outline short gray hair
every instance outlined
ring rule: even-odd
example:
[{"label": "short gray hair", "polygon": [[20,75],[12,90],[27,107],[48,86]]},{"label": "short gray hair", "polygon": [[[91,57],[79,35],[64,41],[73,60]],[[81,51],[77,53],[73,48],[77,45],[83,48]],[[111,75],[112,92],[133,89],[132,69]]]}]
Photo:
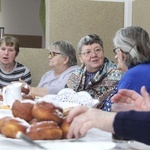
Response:
[{"label": "short gray hair", "polygon": [[90,45],[94,43],[96,43],[100,44],[100,45],[102,48],[103,50],[103,42],[101,38],[97,35],[95,34],[90,34],[92,35],[88,35],[86,36],[81,38],[77,46],[78,54],[80,54],[82,50],[82,47],[85,45]]},{"label": "short gray hair", "polygon": [[77,65],[76,51],[75,50],[72,44],[68,41],[57,41],[55,42],[51,44],[50,43],[49,50],[54,49],[58,49],[62,54],[63,52],[64,56],[68,56],[69,58],[68,64],[69,68],[71,66]]},{"label": "short gray hair", "polygon": [[127,53],[127,58],[125,62],[126,66],[129,68],[138,64],[150,62],[150,42],[149,35],[145,30],[138,26],[130,26],[121,29],[117,31],[113,41],[114,41],[114,46],[120,48],[126,55]]}]

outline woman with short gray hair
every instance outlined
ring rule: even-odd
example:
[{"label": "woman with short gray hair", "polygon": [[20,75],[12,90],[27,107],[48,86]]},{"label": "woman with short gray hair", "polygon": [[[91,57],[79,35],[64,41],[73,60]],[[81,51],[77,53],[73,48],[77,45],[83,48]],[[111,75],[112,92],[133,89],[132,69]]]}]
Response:
[{"label": "woman with short gray hair", "polygon": [[42,77],[38,85],[38,87],[30,87],[30,92],[35,95],[39,96],[43,96],[47,94],[56,94],[65,87],[66,84],[68,79],[74,70],[78,69],[79,67],[77,64],[76,52],[74,48],[70,42],[68,41],[57,41],[49,45],[49,65],[51,70],[45,73]]},{"label": "woman with short gray hair", "polygon": [[98,99],[99,101],[98,105],[94,106],[97,107],[101,108],[103,105],[104,100],[109,96],[121,78],[122,74],[122,72],[121,71],[117,69],[116,63],[115,63],[104,56],[104,51],[103,42],[101,38],[96,34],[90,34],[81,38],[77,46],[78,56],[79,59],[82,64],[81,67],[73,72],[68,81],[66,87],[70,88],[77,92],[81,91],[85,91],[89,93],[94,99]]},{"label": "woman with short gray hair", "polygon": [[[138,26],[132,26],[124,28],[123,28],[117,31],[115,36],[114,39],[114,44],[116,48],[113,50],[115,54],[115,58],[116,58],[118,62],[117,66],[119,70],[126,67],[127,69],[119,82],[119,83],[116,89],[116,93],[121,89],[128,89],[133,90],[139,93],[140,95],[140,90],[142,86],[145,86],[149,94],[150,92],[150,43],[149,34],[145,30]],[[104,105],[102,109],[107,110],[111,110],[111,105],[112,103],[109,97],[107,100],[106,98]]]},{"label": "woman with short gray hair", "polygon": [[116,34],[116,35],[114,39],[114,43],[115,47],[120,49],[126,54],[126,58],[125,63],[128,68],[129,68],[138,64],[150,62],[150,41],[148,33],[143,29],[140,27],[136,27],[130,26],[132,27],[128,27],[125,29],[120,29]]},{"label": "woman with short gray hair", "polygon": [[50,53],[52,49],[59,49],[62,54],[66,57],[66,55],[69,59],[67,63],[69,68],[71,66],[77,65],[76,51],[75,50],[71,43],[68,41],[57,41],[51,44],[50,45],[49,47]]}]

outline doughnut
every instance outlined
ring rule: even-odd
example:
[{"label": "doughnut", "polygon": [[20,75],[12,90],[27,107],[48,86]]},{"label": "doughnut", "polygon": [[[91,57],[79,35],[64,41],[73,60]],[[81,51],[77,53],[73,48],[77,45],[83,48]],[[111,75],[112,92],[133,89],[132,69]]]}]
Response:
[{"label": "doughnut", "polygon": [[42,122],[37,122],[30,125],[30,127],[28,127],[26,131],[26,135],[33,140],[52,140],[61,139],[62,137],[62,131],[59,126],[58,126],[56,122],[52,121],[40,121]]},{"label": "doughnut", "polygon": [[64,139],[68,138],[67,137],[67,135],[69,128],[70,124],[66,121],[66,118],[64,118],[62,124],[60,126],[61,129],[63,134],[62,137]]},{"label": "doughnut", "polygon": [[27,84],[23,84],[21,88],[21,92],[27,94],[29,94],[30,90],[28,85]]},{"label": "doughnut", "polygon": [[5,120],[12,118],[8,116],[6,116],[1,118],[0,119],[0,132],[1,134],[1,129],[3,125],[4,121],[7,121]]},{"label": "doughnut", "polygon": [[41,102],[36,102],[38,103],[34,104],[32,111],[32,115],[39,121],[55,121],[58,125],[62,123],[63,119],[63,109],[59,107],[54,105],[53,103],[43,101],[39,101]]},{"label": "doughnut", "polygon": [[26,100],[22,101],[16,100],[13,104],[11,109],[12,111],[12,113],[14,117],[18,117],[25,120],[25,121],[29,122],[34,118],[32,114],[32,111],[34,103],[32,100],[28,100],[24,101]]},{"label": "doughnut", "polygon": [[29,124],[24,120],[19,118],[15,118],[11,117],[13,118],[5,118],[3,121],[1,128],[1,133],[6,137],[12,138],[16,138],[16,135],[18,131],[19,131],[25,134],[26,132],[27,127],[29,127]]},{"label": "doughnut", "polygon": [[0,94],[0,101],[3,101],[3,96],[4,95]]},{"label": "doughnut", "polygon": [[22,93],[22,99],[24,100],[28,99],[33,100],[35,99],[35,95],[31,93],[28,94]]}]

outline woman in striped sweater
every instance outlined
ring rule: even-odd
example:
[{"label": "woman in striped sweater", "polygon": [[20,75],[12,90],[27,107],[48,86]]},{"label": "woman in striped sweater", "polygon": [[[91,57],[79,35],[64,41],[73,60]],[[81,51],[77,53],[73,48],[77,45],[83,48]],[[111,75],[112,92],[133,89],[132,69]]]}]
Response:
[{"label": "woman in striped sweater", "polygon": [[27,83],[27,84],[31,84],[31,75],[30,71],[27,67],[20,63],[15,61],[16,58],[19,52],[19,40],[12,36],[4,36],[4,37],[0,39],[0,88],[1,88],[8,85],[12,82],[17,81],[20,79]]}]

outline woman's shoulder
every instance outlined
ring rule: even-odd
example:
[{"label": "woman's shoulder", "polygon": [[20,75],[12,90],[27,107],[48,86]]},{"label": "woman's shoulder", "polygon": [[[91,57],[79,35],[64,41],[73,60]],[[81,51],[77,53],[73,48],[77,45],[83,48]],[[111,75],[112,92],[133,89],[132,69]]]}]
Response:
[{"label": "woman's shoulder", "polygon": [[77,65],[74,66],[71,66],[66,70],[75,71],[79,69],[81,68]]},{"label": "woman's shoulder", "polygon": [[140,64],[132,67],[127,70],[125,75],[128,76],[126,75],[131,76],[132,75],[133,76],[138,74],[138,75],[142,74],[141,75],[147,76],[145,75],[150,73],[150,68],[149,70],[150,66],[150,63],[146,63],[144,64]]},{"label": "woman's shoulder", "polygon": [[25,66],[25,65],[21,63],[16,61],[15,64],[16,62],[16,68],[20,68],[20,69],[24,68],[25,70],[29,70],[29,68]]}]

